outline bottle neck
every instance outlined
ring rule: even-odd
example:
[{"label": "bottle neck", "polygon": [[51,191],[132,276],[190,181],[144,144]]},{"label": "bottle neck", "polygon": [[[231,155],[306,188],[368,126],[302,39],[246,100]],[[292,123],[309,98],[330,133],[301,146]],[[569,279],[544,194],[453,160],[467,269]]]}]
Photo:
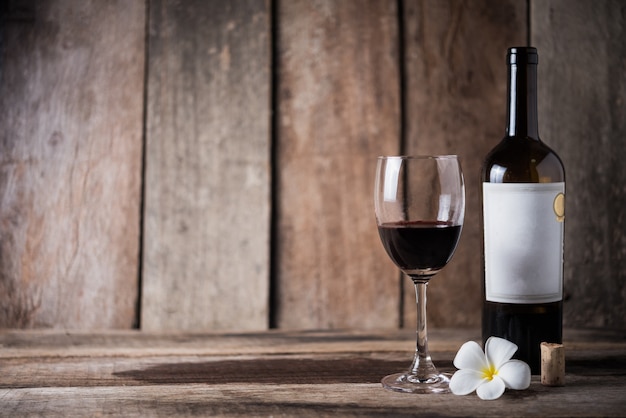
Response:
[{"label": "bottle neck", "polygon": [[539,140],[538,131],[537,108],[537,63],[522,62],[512,63],[508,64],[508,83],[507,124],[506,133],[508,137],[526,137]]}]

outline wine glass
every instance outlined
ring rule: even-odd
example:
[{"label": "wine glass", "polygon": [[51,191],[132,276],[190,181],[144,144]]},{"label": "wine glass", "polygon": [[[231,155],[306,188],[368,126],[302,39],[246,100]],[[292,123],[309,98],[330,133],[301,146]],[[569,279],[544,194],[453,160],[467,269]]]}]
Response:
[{"label": "wine glass", "polygon": [[426,311],[426,291],[429,280],[447,264],[455,251],[461,232],[464,217],[465,203],[464,179],[458,158],[454,155],[439,156],[383,156],[378,158],[375,185],[375,211],[379,234],[384,247],[392,261],[414,282],[417,302],[417,341],[414,359],[408,371],[387,376],[382,379],[382,386],[393,391],[416,393],[449,393],[449,374],[438,372],[431,359],[428,350]]}]

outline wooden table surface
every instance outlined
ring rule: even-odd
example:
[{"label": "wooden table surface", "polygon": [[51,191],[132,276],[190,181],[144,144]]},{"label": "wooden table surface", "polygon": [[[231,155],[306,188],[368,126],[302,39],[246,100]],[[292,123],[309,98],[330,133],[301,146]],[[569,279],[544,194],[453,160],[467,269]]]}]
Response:
[{"label": "wooden table surface", "polygon": [[[273,331],[254,333],[150,333],[138,331],[75,332],[71,331],[0,331],[0,416],[350,416],[626,416],[626,339],[623,332],[576,331],[566,330],[565,335],[566,359],[566,386],[545,388],[534,375],[530,388],[524,391],[508,391],[496,401],[482,401],[476,396],[398,394],[384,390],[379,382],[384,374],[401,370],[410,364],[414,344],[412,331]],[[480,338],[477,330],[432,330],[430,334],[431,354],[440,369],[453,371],[452,360],[462,342]]]}]

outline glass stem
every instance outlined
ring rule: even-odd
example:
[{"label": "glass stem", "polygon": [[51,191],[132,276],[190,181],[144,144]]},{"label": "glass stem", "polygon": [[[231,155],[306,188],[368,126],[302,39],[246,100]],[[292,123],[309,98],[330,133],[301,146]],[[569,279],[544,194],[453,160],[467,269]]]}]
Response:
[{"label": "glass stem", "polygon": [[417,336],[415,357],[411,366],[411,374],[415,376],[420,382],[425,382],[436,377],[438,373],[431,359],[428,348],[426,296],[428,280],[412,278],[414,282],[416,295],[417,307]]}]

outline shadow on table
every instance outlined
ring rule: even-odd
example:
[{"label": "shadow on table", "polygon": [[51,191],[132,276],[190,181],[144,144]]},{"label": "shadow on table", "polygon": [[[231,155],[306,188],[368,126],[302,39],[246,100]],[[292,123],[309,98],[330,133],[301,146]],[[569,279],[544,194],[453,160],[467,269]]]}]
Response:
[{"label": "shadow on table", "polygon": [[[245,383],[308,384],[352,383],[378,383],[385,375],[406,369],[411,361],[358,358],[340,359],[280,358],[272,359],[223,360],[204,362],[169,363],[156,365],[140,370],[132,370],[115,373],[114,376],[155,384],[180,384],[201,383],[212,384]],[[437,362],[438,367],[447,370],[452,368],[451,362]]]}]

